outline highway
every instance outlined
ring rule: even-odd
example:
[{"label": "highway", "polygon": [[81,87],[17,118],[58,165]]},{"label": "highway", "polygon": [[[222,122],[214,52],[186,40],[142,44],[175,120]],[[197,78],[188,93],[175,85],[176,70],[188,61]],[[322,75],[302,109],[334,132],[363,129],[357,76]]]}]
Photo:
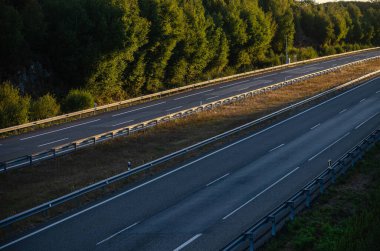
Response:
[{"label": "highway", "polygon": [[138,184],[131,185],[120,192],[76,211],[65,215],[8,242],[0,245],[0,250],[183,250],[218,250],[296,192],[325,169],[329,159],[335,161],[374,130],[380,126],[380,78],[376,78],[284,120],[195,159],[190,159],[183,163]]},{"label": "highway", "polygon": [[380,50],[378,50],[329,60],[322,62],[318,62],[269,73],[249,78],[197,89],[152,101],[115,111],[104,113],[84,119],[79,119],[72,122],[37,130],[16,136],[0,139],[0,161],[5,161],[22,156],[28,155],[50,149],[63,144],[102,133],[121,128],[144,121],[155,118],[220,99],[246,92],[276,83],[333,67],[366,58],[380,55]]}]

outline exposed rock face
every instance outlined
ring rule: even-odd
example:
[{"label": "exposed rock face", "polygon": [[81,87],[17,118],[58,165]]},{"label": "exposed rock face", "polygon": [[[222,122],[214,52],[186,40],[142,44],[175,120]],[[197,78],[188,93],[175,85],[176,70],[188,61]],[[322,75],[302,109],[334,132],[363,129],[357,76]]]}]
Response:
[{"label": "exposed rock face", "polygon": [[46,92],[46,83],[48,82],[51,75],[47,69],[46,70],[40,62],[36,61],[28,65],[30,66],[19,70],[13,80],[13,81],[20,89],[23,93],[27,93],[35,96],[39,96],[42,92]]}]

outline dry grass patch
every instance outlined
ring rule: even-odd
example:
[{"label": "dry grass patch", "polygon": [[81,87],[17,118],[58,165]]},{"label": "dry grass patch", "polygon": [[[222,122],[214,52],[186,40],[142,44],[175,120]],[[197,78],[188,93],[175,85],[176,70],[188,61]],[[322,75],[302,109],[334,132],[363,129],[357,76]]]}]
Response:
[{"label": "dry grass patch", "polygon": [[[296,102],[366,74],[380,69],[380,60],[372,61],[318,77],[277,90],[207,112],[198,114],[182,119],[170,122],[128,137],[120,138],[87,148],[66,156],[44,162],[36,166],[15,170],[0,174],[0,220],[5,218],[103,179],[119,173],[125,171],[127,161],[131,159],[133,166],[137,166],[238,126]],[[209,145],[198,151],[193,152],[157,167],[138,176],[86,197],[84,201],[90,201],[113,190],[117,189],[132,181],[140,180],[163,170],[180,164],[188,159],[209,151],[279,120],[298,111],[292,111],[277,118],[246,130],[221,141]],[[56,211],[63,212],[78,205],[71,204],[62,207]],[[41,221],[46,217],[42,217],[28,222],[32,224],[36,221]],[[0,236],[3,236],[0,229]]]}]

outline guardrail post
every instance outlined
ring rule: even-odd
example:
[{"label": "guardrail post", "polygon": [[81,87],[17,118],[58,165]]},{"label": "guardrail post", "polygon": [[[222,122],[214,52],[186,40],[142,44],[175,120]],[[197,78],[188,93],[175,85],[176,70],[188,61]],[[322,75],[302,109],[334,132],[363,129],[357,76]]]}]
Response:
[{"label": "guardrail post", "polygon": [[29,165],[31,166],[33,162],[33,156],[31,155],[28,156],[29,160]]},{"label": "guardrail post", "polygon": [[322,178],[318,178],[317,180],[319,184],[320,194],[323,194],[324,192],[324,186],[323,188],[324,183],[324,179]]},{"label": "guardrail post", "polygon": [[74,150],[77,150],[77,142],[75,142],[73,143],[74,147]]},{"label": "guardrail post", "polygon": [[46,210],[45,210],[43,214],[44,214],[45,217],[49,217],[49,209],[52,207],[50,203],[49,206]]},{"label": "guardrail post", "polygon": [[268,220],[272,223],[271,234],[273,237],[276,235],[276,224],[275,217],[274,215],[270,215],[269,217],[268,215]]},{"label": "guardrail post", "polygon": [[291,201],[287,201],[287,206],[290,207],[290,220],[293,221],[294,221],[295,217],[295,203],[292,199]]},{"label": "guardrail post", "polygon": [[249,243],[249,251],[253,251],[255,250],[254,245],[254,238],[253,233],[249,233],[248,235]]},{"label": "guardrail post", "polygon": [[328,169],[331,174],[332,172],[332,183],[334,184],[336,181],[336,177],[335,168],[333,167],[329,167]]},{"label": "guardrail post", "polygon": [[372,144],[376,142],[376,136],[377,135],[373,134],[370,136],[371,144]]},{"label": "guardrail post", "polygon": [[309,208],[310,208],[311,202],[311,198],[310,189],[305,189],[303,190],[306,195],[306,207]]},{"label": "guardrail post", "polygon": [[354,167],[355,161],[354,153],[353,152],[349,152],[348,154],[349,160],[350,158],[351,167]]}]

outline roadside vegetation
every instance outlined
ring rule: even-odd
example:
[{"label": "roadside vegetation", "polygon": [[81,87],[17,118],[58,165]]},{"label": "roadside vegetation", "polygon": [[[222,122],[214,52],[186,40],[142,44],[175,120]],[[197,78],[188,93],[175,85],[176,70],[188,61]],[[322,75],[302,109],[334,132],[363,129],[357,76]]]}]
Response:
[{"label": "roadside vegetation", "polygon": [[[380,5],[378,1],[364,3],[360,2],[316,4],[312,1],[276,0],[194,0],[190,1],[178,0],[24,0],[20,1],[0,0],[0,79],[1,91],[10,84],[16,89],[19,107],[0,103],[0,127],[6,127],[67,112],[93,107],[95,101],[99,105],[213,78],[284,63],[287,44],[291,61],[296,61],[380,45]],[[71,98],[73,92],[80,93],[82,101]],[[11,108],[17,119],[10,118],[7,114]],[[5,92],[0,95],[15,95]]]},{"label": "roadside vegetation", "polygon": [[[6,205],[1,207],[0,214],[0,220],[93,183],[127,170],[127,162],[132,161],[132,168],[160,157],[258,118],[293,103],[374,71],[380,69],[380,59],[358,65],[314,78],[239,102],[210,111],[197,114],[183,119],[172,121],[133,135],[105,142],[96,146],[83,149],[72,154],[43,162],[35,166],[12,170],[0,174],[0,205]],[[189,159],[204,153],[259,129],[292,114],[298,111],[295,110],[217,142],[161,165],[134,177],[82,198],[80,202],[87,202],[92,201],[100,196],[117,190],[125,185],[148,177],[166,169],[180,164]],[[15,224],[14,229],[21,229],[45,220],[48,216],[53,216],[79,206],[75,203],[70,203],[61,207],[51,210],[50,215],[42,215],[32,218],[20,224]],[[6,233],[14,233],[9,230],[3,233],[0,228],[0,236],[7,237]]]},{"label": "roadside vegetation", "polygon": [[322,251],[343,251],[350,250],[355,251],[374,250],[379,250],[380,220],[380,143],[376,147],[366,154],[365,158],[344,176],[339,179],[337,184],[329,188],[324,195],[319,198],[312,207],[297,217],[295,221],[286,225],[284,229],[279,232],[277,237],[273,239],[260,250],[266,251],[299,250]]}]

